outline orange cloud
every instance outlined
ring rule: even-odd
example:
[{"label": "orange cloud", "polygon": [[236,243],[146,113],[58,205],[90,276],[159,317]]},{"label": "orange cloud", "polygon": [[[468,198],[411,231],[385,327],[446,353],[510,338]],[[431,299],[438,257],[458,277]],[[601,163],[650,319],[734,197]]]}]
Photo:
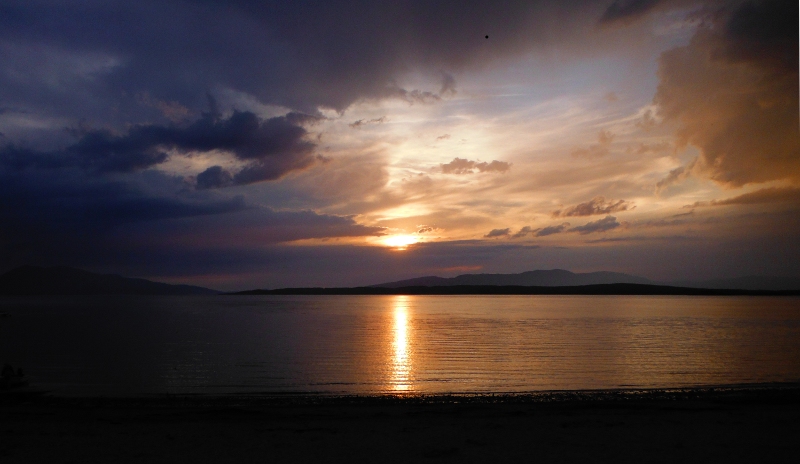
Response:
[{"label": "orange cloud", "polygon": [[[654,99],[665,122],[676,123],[679,145],[692,144],[701,150],[693,172],[730,187],[782,179],[800,182],[800,138],[798,115],[798,57],[797,24],[793,18],[798,8],[791,2],[768,1],[757,4],[746,3],[727,18],[727,22],[713,21],[713,25],[699,30],[689,45],[668,51],[661,56],[659,72],[660,84]],[[679,180],[690,172],[688,165],[684,170],[672,171],[661,187]]]},{"label": "orange cloud", "polygon": [[709,206],[739,205],[793,202],[800,202],[800,189],[796,188],[780,188],[774,187],[772,188],[766,188],[744,194],[730,198],[719,200],[705,201],[695,202],[694,204],[684,206],[685,208]]},{"label": "orange cloud", "polygon": [[624,200],[613,201],[613,200],[606,202],[604,197],[598,196],[587,202],[571,206],[563,210],[557,210],[552,212],[552,217],[563,217],[586,216],[605,214],[622,211],[626,211],[633,208],[632,204]]}]

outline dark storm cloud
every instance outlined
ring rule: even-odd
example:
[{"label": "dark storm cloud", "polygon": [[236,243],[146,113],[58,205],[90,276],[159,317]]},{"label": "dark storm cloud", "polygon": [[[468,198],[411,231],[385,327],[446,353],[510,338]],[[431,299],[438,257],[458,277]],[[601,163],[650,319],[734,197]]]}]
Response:
[{"label": "dark storm cloud", "polygon": [[[0,169],[0,196],[3,200],[0,206],[0,214],[4,219],[4,231],[38,225],[57,234],[62,229],[92,231],[99,229],[109,229],[127,223],[163,219],[222,214],[247,209],[243,197],[222,198],[213,196],[167,196],[154,192],[148,192],[146,188],[133,182],[99,180],[74,170],[52,170],[30,171],[21,174],[17,172]],[[183,181],[154,173],[149,176],[149,182],[176,189]]]},{"label": "dark storm cloud", "polygon": [[40,169],[50,169],[79,168],[99,173],[110,172],[129,172],[146,168],[162,163],[168,159],[167,154],[156,147],[136,146],[136,142],[130,143],[123,138],[114,135],[108,130],[91,131],[85,135],[76,143],[63,150],[44,152],[28,149],[9,144],[0,150],[0,165],[8,169],[23,170],[31,168]]},{"label": "dark storm cloud", "polygon": [[207,189],[225,187],[233,184],[233,176],[227,171],[220,166],[213,166],[200,173],[196,177],[196,187],[199,189]]},{"label": "dark storm cloud", "polygon": [[[128,117],[144,118],[155,109],[138,101],[136,96],[146,91],[154,100],[174,103],[173,108],[201,108],[203,95],[209,90],[228,88],[248,93],[263,102],[309,112],[321,106],[342,110],[361,98],[381,98],[404,90],[408,99],[450,95],[455,92],[455,79],[445,72],[438,88],[409,91],[392,84],[398,76],[412,69],[425,69],[431,74],[485,64],[542,44],[572,40],[576,30],[584,30],[596,21],[604,6],[591,0],[498,2],[479,0],[466,5],[455,1],[433,2],[414,0],[401,2],[341,1],[172,1],[160,0],[81,2],[6,0],[0,7],[0,100],[7,104],[22,103],[27,107],[47,108],[48,112],[94,119],[106,117],[120,120],[120,112]],[[483,40],[485,33],[492,33],[492,41]]]},{"label": "dark storm cloud", "polygon": [[473,161],[456,157],[451,162],[440,165],[442,172],[446,174],[472,174],[476,170],[479,172],[505,172],[509,170],[511,165],[510,163],[494,160],[490,163]]},{"label": "dark storm cloud", "polygon": [[[263,120],[252,113],[235,111],[227,118],[221,117],[212,100],[211,111],[192,123],[181,125],[139,124],[121,133],[82,127],[73,132],[79,139],[61,150],[41,151],[7,144],[0,152],[0,250],[5,265],[32,263],[74,265],[97,263],[127,262],[139,253],[152,253],[156,261],[157,252],[180,242],[184,248],[197,250],[229,239],[252,246],[313,238],[332,238],[382,234],[382,228],[361,226],[350,217],[319,214],[312,211],[276,211],[247,204],[243,196],[226,196],[207,188],[232,184],[242,184],[277,178],[293,170],[305,167],[316,159],[312,154],[314,144],[305,140],[306,131],[302,125],[315,121],[316,117],[293,113]],[[145,169],[165,161],[170,150],[186,153],[220,150],[228,152],[244,163],[244,168],[233,176],[221,169],[210,168],[197,177],[197,190],[183,178]]]},{"label": "dark storm cloud", "polygon": [[568,232],[576,232],[582,235],[599,232],[603,232],[617,228],[621,225],[614,216],[606,216],[605,218],[595,221],[590,222],[582,226],[577,226],[568,230]]},{"label": "dark storm cloud", "polygon": [[381,235],[383,228],[361,226],[350,217],[319,214],[312,211],[277,211],[248,204],[242,196],[226,197],[213,192],[185,189],[183,179],[169,177],[155,172],[131,175],[122,180],[109,181],[75,169],[43,170],[30,169],[23,173],[0,169],[0,250],[6,266],[29,263],[73,265],[110,265],[135,261],[137,254],[149,254],[150,261],[157,262],[161,253],[179,244],[187,254],[192,250],[201,254],[205,247],[225,248],[231,241],[242,247],[258,248],[266,243],[277,243],[305,239]]},{"label": "dark storm cloud", "polygon": [[746,2],[732,15],[726,26],[727,43],[722,50],[726,59],[736,62],[753,63],[791,73],[797,73],[798,53],[798,44],[797,37],[798,25],[797,21],[798,5],[787,1],[770,0],[757,2]]},{"label": "dark storm cloud", "polygon": [[184,152],[222,150],[232,153],[239,159],[251,163],[233,177],[216,166],[198,176],[198,188],[224,187],[223,182],[245,184],[278,178],[291,171],[308,167],[314,160],[312,153],[316,145],[304,139],[307,133],[302,124],[315,121],[317,117],[294,113],[263,120],[252,113],[235,111],[228,119],[222,118],[213,112],[204,114],[202,118],[187,126],[134,125],[125,134],[116,134],[109,130],[78,130],[79,141],[61,150],[50,152],[40,152],[9,145],[0,150],[0,165],[17,170],[28,168],[51,169],[75,167],[99,173],[136,171],[162,163],[168,159],[167,151],[172,149]]},{"label": "dark storm cloud", "polygon": [[563,217],[586,216],[605,214],[616,212],[626,211],[634,207],[630,202],[623,200],[611,200],[606,202],[604,197],[598,196],[587,202],[568,207],[562,210],[556,210],[551,213],[553,217]]},{"label": "dark storm cloud", "polygon": [[677,138],[683,144],[692,144],[700,149],[700,158],[682,170],[675,170],[659,184],[659,190],[691,174],[706,176],[724,185],[733,187],[781,179],[800,182],[800,136],[798,116],[798,53],[797,2],[769,0],[744,3],[734,10],[711,18],[705,27],[700,27],[689,45],[668,51],[661,56],[659,72],[660,84],[654,99],[665,122],[678,124]]}]

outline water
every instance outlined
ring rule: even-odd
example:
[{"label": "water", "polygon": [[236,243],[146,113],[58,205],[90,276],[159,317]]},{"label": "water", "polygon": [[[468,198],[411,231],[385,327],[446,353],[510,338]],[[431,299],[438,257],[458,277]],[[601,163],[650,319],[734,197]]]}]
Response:
[{"label": "water", "polygon": [[472,393],[586,389],[671,387],[800,381],[800,299],[749,297],[595,296],[208,296],[200,297],[89,297],[0,299],[0,342],[0,361],[23,367],[33,385],[58,395],[245,394],[309,393],[330,394],[430,393],[459,392]]}]

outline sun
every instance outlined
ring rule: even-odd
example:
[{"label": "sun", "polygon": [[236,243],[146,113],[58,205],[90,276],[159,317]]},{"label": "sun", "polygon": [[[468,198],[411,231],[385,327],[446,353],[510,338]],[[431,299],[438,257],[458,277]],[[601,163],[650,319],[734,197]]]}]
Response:
[{"label": "sun", "polygon": [[381,241],[386,246],[394,248],[398,250],[405,250],[408,246],[418,242],[419,241],[419,237],[412,235],[394,235],[386,237]]}]

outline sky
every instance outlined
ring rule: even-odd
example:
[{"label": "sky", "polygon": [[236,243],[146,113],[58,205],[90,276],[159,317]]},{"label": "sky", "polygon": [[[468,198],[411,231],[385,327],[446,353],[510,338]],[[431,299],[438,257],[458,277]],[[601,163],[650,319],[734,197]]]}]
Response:
[{"label": "sky", "polygon": [[800,127],[798,116],[798,4],[792,1],[576,0],[550,1],[346,1],[86,0],[82,1],[4,0],[0,5],[0,273],[20,265],[67,266],[226,290],[312,286],[357,286],[429,275],[447,277],[467,273],[510,273],[538,269],[624,272],[662,281],[722,278],[757,274],[800,277]]}]

